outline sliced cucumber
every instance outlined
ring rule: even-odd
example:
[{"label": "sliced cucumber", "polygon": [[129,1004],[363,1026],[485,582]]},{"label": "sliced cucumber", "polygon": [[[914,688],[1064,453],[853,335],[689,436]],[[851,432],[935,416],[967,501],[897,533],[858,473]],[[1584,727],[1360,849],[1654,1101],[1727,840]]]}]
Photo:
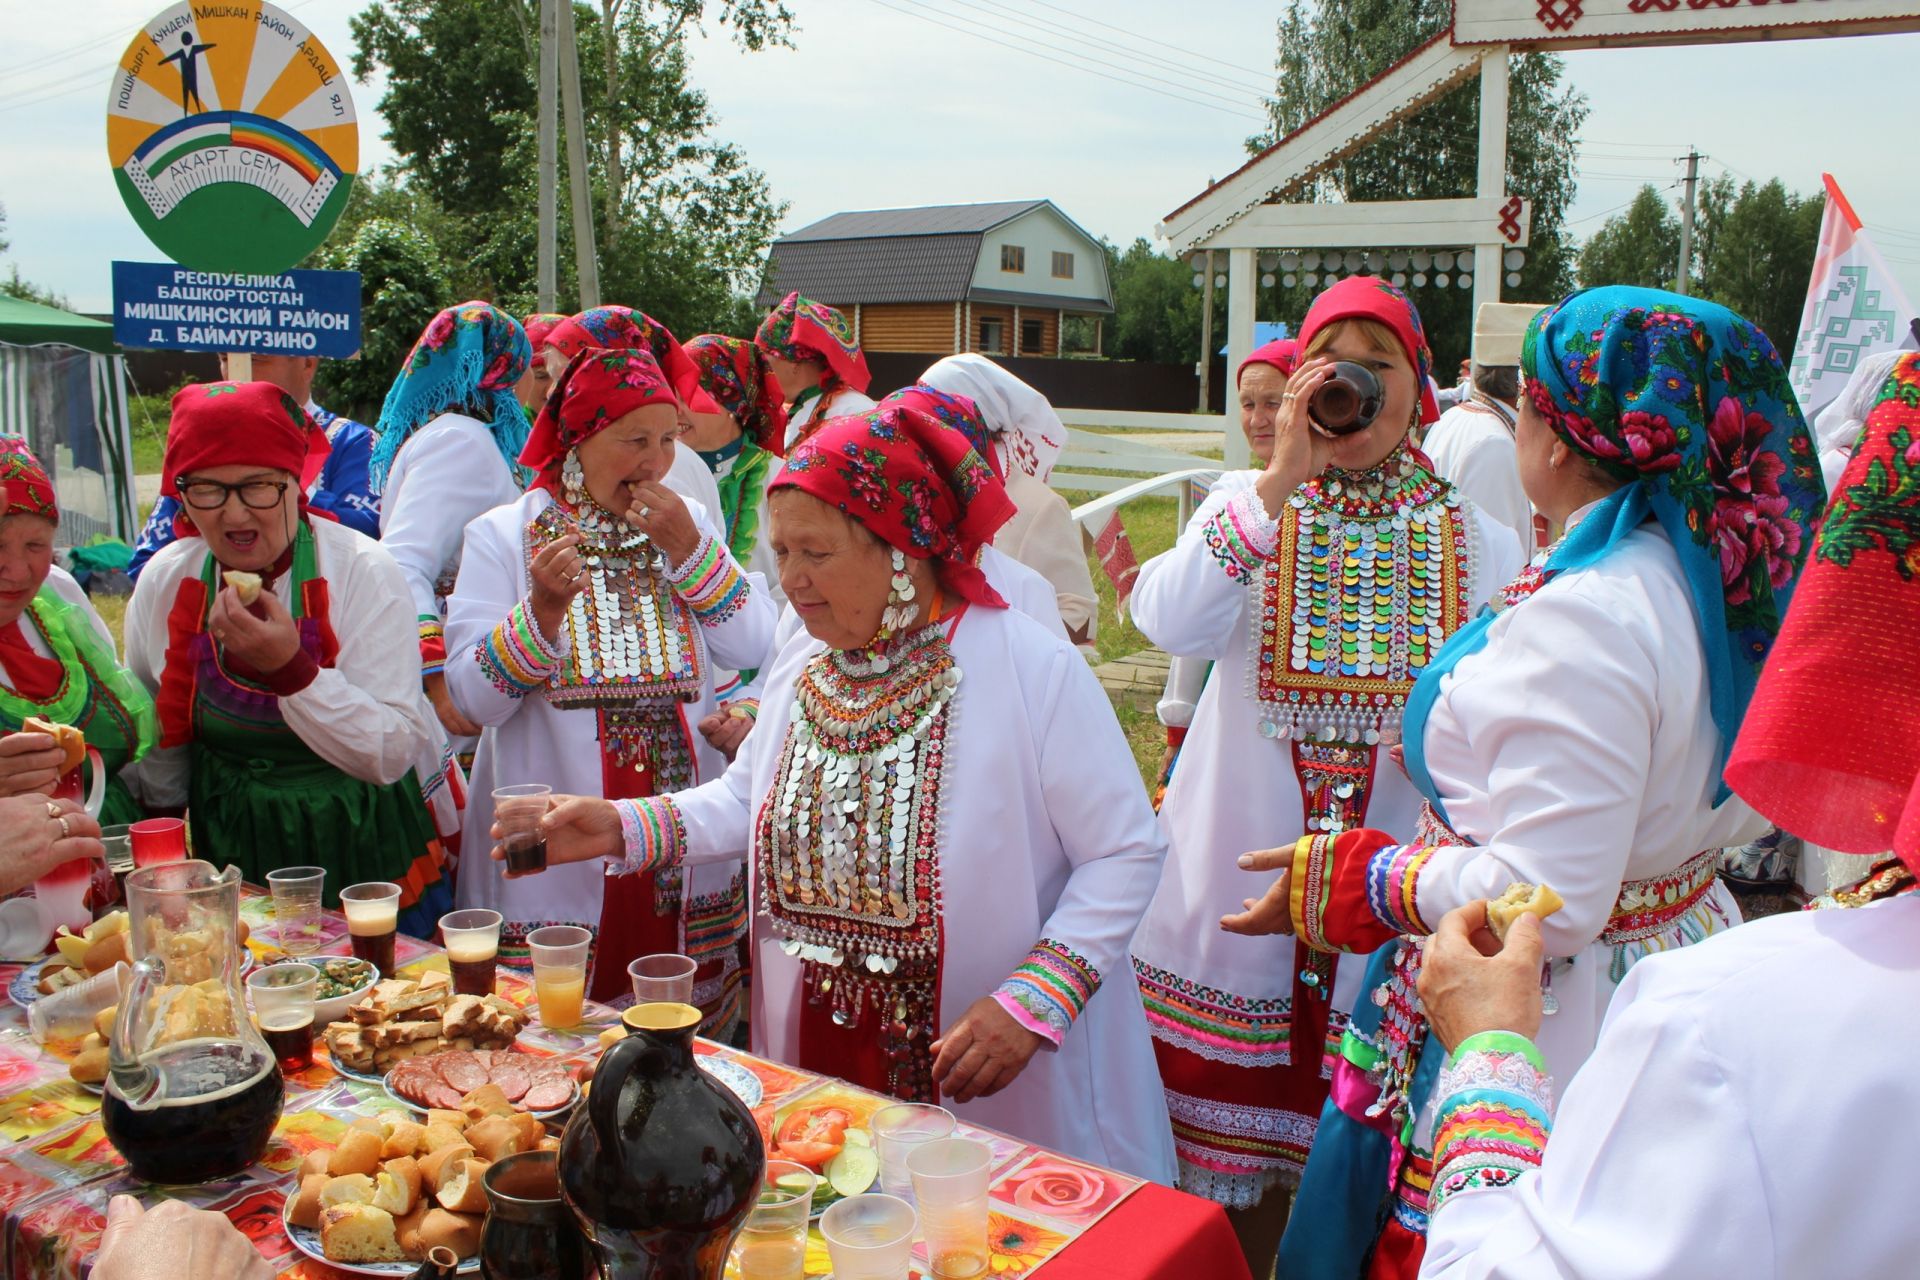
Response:
[{"label": "sliced cucumber", "polygon": [[861,1129],[848,1129],[843,1136],[843,1141],[846,1146],[872,1147],[872,1142],[871,1136],[867,1130]]},{"label": "sliced cucumber", "polygon": [[775,1188],[790,1195],[801,1194],[810,1194],[817,1184],[815,1178],[806,1174],[786,1174],[776,1178],[774,1182]]},{"label": "sliced cucumber", "polygon": [[849,1197],[865,1193],[877,1180],[879,1165],[877,1154],[869,1147],[849,1144],[827,1166],[827,1181],[841,1197]]}]

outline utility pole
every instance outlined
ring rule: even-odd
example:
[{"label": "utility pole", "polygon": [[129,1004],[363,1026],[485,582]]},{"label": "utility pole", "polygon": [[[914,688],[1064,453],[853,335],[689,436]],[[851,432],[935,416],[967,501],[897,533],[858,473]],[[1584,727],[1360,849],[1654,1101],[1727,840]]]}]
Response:
[{"label": "utility pole", "polygon": [[600,292],[594,236],[593,216],[584,134],[584,122],[572,0],[559,0],[560,75],[565,121],[572,217],[581,310],[600,306]]},{"label": "utility pole", "polygon": [[558,16],[559,0],[540,0],[539,21],[539,84],[537,125],[538,173],[537,303],[542,312],[552,312],[556,304],[557,286],[556,240],[557,202],[556,170],[557,148],[557,86],[559,62]]},{"label": "utility pole", "polygon": [[1214,253],[1210,248],[1205,255],[1201,346],[1198,366],[1199,382],[1199,396],[1198,411],[1203,414],[1209,411],[1210,397],[1210,386],[1212,323],[1214,300]]},{"label": "utility pole", "polygon": [[1695,216],[1695,195],[1698,176],[1698,162],[1703,157],[1692,147],[1684,158],[1687,165],[1681,227],[1678,272],[1675,292],[1686,296],[1690,291],[1690,282],[1693,235]]}]

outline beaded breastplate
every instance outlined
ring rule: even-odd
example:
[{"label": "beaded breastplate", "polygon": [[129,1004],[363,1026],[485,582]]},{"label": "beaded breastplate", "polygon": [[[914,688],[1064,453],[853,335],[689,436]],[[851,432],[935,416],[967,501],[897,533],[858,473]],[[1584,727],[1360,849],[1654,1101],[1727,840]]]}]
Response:
[{"label": "beaded breastplate", "polygon": [[937,1015],[937,983],[942,941],[938,856],[941,791],[951,702],[962,677],[940,626],[929,625],[897,642],[882,659],[830,649],[810,660],[796,683],[793,714],[759,826],[761,909],[783,937],[783,949],[803,963],[803,987],[812,1003],[830,1002],[834,1024],[848,1027],[878,1016],[892,1066],[889,1084],[898,1097],[931,1097],[931,1046]]},{"label": "beaded breastplate", "polygon": [[1454,490],[1402,449],[1372,472],[1328,472],[1297,489],[1281,514],[1278,551],[1258,577],[1250,690],[1258,705],[1262,736],[1372,746],[1396,741],[1406,700],[1416,678],[1444,641],[1465,619],[1471,528]]}]

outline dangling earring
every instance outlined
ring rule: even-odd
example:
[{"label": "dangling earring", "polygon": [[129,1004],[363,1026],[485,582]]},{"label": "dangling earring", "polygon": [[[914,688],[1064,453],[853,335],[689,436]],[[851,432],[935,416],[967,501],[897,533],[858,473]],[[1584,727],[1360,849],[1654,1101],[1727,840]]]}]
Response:
[{"label": "dangling earring", "polygon": [[570,507],[578,508],[587,496],[583,468],[576,448],[569,449],[564,460],[561,476],[565,500]]},{"label": "dangling earring", "polygon": [[917,611],[913,603],[916,593],[911,577],[906,573],[906,557],[899,548],[891,550],[891,569],[890,588],[881,624],[869,646],[875,652],[874,670],[885,673],[891,663],[883,651],[896,633],[910,625]]}]

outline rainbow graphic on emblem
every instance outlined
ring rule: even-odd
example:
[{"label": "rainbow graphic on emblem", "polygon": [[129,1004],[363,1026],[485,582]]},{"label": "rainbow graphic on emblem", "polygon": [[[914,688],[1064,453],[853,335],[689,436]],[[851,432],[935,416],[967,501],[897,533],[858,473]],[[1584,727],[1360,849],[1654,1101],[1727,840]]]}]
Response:
[{"label": "rainbow graphic on emblem", "polygon": [[163,219],[189,194],[211,183],[242,182],[269,192],[307,226],[311,225],[342,176],[338,167],[299,132],[273,120],[243,112],[211,112],[183,119],[154,133],[122,167],[157,219]]}]

